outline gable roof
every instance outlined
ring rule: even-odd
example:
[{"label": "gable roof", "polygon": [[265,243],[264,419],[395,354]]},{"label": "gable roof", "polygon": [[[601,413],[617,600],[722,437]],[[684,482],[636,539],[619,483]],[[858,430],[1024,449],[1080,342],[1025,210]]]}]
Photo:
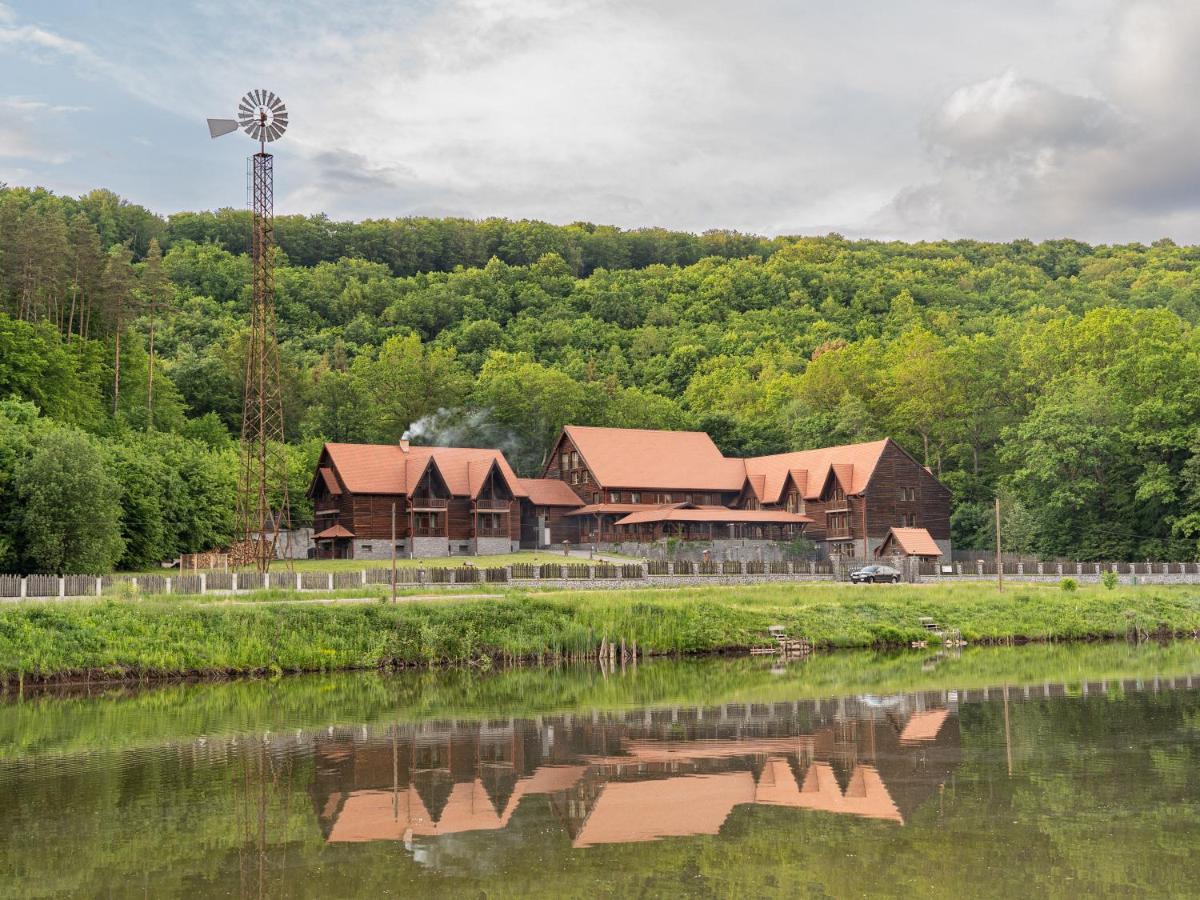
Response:
[{"label": "gable roof", "polygon": [[753,482],[754,477],[761,475],[765,483],[760,500],[765,503],[776,503],[780,501],[785,482],[789,473],[806,499],[818,499],[831,469],[848,494],[859,494],[865,489],[888,443],[888,438],[883,440],[750,458],[744,461],[747,473]]},{"label": "gable roof", "polygon": [[340,538],[351,538],[355,537],[354,533],[350,531],[340,524],[336,524],[312,535],[314,540],[322,540]]},{"label": "gable roof", "polygon": [[341,489],[338,484],[331,468],[325,466],[319,468],[319,474],[326,489],[330,495],[336,496],[341,494]]},{"label": "gable roof", "polygon": [[582,506],[583,502],[573,490],[564,482],[558,479],[548,478],[520,478],[520,483],[530,502],[537,506],[553,506],[576,507]]},{"label": "gable roof", "polygon": [[371,494],[405,494],[417,484],[428,465],[435,464],[453,496],[475,497],[492,466],[497,468],[516,497],[524,497],[526,492],[502,453],[494,449],[412,446],[406,451],[398,445],[327,443],[324,448],[346,489],[352,493]]},{"label": "gable roof", "polygon": [[598,481],[604,488],[633,488],[671,490],[703,490],[738,491],[744,485],[746,471],[742,460],[725,458],[707,433],[692,431],[671,431],[566,425],[563,429]]},{"label": "gable roof", "polygon": [[939,557],[943,555],[943,551],[926,528],[902,527],[892,527],[877,550],[877,555],[886,555],[883,551],[891,543],[895,543],[905,555],[914,556],[930,556]]}]

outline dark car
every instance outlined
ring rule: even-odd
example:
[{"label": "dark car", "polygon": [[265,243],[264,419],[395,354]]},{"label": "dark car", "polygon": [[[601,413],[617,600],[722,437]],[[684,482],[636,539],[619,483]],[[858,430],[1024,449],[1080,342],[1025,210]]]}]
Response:
[{"label": "dark car", "polygon": [[852,583],[899,583],[901,579],[901,572],[891,567],[883,565],[868,565],[850,573],[849,577]]}]

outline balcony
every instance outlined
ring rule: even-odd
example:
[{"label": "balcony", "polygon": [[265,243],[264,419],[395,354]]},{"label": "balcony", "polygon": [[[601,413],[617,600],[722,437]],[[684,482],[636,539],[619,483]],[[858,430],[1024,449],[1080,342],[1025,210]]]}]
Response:
[{"label": "balcony", "polygon": [[509,529],[502,527],[487,527],[481,526],[475,530],[475,537],[509,537]]},{"label": "balcony", "polygon": [[502,499],[479,498],[476,502],[476,508],[480,511],[509,511],[511,501]]},{"label": "balcony", "polygon": [[826,540],[849,539],[853,537],[853,530],[847,527],[845,528],[835,528],[827,529],[825,537]]},{"label": "balcony", "polygon": [[411,531],[412,536],[417,537],[445,537],[446,533],[444,527],[438,526],[427,526],[419,525],[414,527]]},{"label": "balcony", "polygon": [[448,498],[426,497],[412,497],[410,503],[413,510],[418,511],[443,510],[448,507]]}]

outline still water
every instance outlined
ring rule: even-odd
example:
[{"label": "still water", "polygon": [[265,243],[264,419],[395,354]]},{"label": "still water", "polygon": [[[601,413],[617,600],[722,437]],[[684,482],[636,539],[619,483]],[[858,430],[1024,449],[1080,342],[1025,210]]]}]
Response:
[{"label": "still water", "polygon": [[1200,833],[1200,646],[979,648],[956,654],[836,654],[783,665],[758,659],[658,662],[610,672],[592,668],[349,675],[251,682],[27,694],[0,699],[0,897],[122,897],[629,896],[987,896],[1196,895]]}]

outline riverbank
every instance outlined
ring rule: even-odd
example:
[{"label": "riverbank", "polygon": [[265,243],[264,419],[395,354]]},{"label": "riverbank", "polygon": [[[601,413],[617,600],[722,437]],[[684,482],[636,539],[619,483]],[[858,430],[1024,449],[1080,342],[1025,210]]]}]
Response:
[{"label": "riverbank", "polygon": [[69,603],[31,602],[0,609],[0,679],[8,683],[205,676],[211,677],[448,664],[478,664],[581,658],[594,655],[604,641],[620,643],[644,656],[740,652],[769,644],[767,626],[780,625],[819,648],[905,647],[928,636],[919,620],[928,616],[974,643],[1103,639],[1139,634],[1188,635],[1200,634],[1200,587],[1160,586],[1085,587],[1068,593],[1055,586],[1025,585],[1003,591],[972,584],[936,586],[767,585],[598,592],[508,592],[504,596],[391,604],[218,603],[187,600],[103,600]]}]

